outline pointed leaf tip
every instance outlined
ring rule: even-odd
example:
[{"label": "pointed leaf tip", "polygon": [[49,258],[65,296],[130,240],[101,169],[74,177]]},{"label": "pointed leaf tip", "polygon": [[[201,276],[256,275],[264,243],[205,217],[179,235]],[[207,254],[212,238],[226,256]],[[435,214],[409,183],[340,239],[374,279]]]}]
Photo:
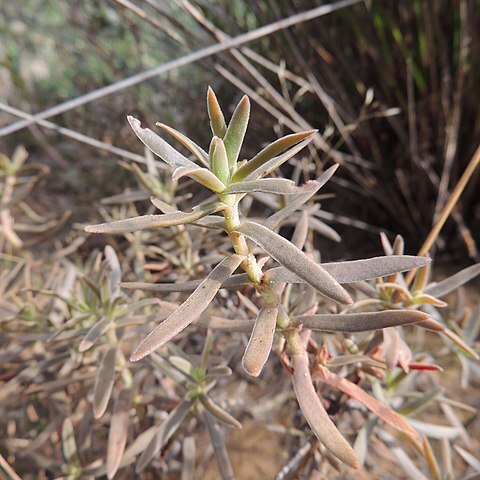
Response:
[{"label": "pointed leaf tip", "polygon": [[224,116],[220,106],[213,89],[209,85],[207,92],[207,107],[208,113],[210,120],[210,124],[213,135],[215,135],[223,139],[226,133],[227,128]]}]

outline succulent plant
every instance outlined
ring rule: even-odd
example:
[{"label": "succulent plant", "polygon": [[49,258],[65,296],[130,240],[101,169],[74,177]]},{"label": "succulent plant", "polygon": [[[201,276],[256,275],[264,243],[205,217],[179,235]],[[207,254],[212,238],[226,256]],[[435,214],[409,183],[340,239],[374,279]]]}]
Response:
[{"label": "succulent plant", "polygon": [[[268,358],[276,332],[283,342],[282,356],[287,357],[294,387],[302,412],[315,434],[330,452],[351,467],[359,468],[357,456],[327,414],[316,392],[312,381],[307,350],[310,328],[327,331],[358,331],[379,329],[429,320],[427,314],[414,310],[398,310],[394,304],[391,310],[366,313],[329,313],[291,317],[281,300],[286,284],[305,284],[314,292],[313,301],[302,310],[315,310],[320,299],[333,301],[338,305],[349,305],[354,301],[343,285],[393,274],[427,265],[430,258],[399,255],[345,262],[320,264],[302,251],[302,240],[291,242],[275,231],[284,220],[313,197],[335,172],[337,165],[323,172],[318,179],[299,186],[289,179],[265,177],[293,157],[313,139],[315,130],[288,135],[267,146],[249,160],[238,160],[250,116],[250,102],[246,95],[240,100],[228,125],[213,90],[209,87],[206,99],[213,137],[207,152],[183,134],[161,123],[156,124],[190,150],[195,162],[188,159],[150,129],[142,127],[140,121],[129,115],[128,120],[137,137],[154,153],[174,168],[173,178],[190,177],[211,191],[218,198],[195,205],[190,211],[173,211],[153,197],[151,202],[164,213],[156,215],[147,215],[86,227],[86,232],[116,234],[186,224],[223,230],[230,238],[233,249],[202,281],[185,284],[158,285],[166,291],[194,290],[189,297],[144,339],[131,356],[131,361],[138,361],[157,350],[201,316],[221,288],[235,288],[241,285],[251,285],[264,302],[260,308],[243,359],[243,367],[251,376],[258,376]],[[261,223],[245,220],[241,213],[241,200],[254,191],[288,196],[292,200]],[[264,270],[265,258],[261,263],[253,251],[256,244],[281,266]],[[297,227],[297,238],[305,237],[306,213]],[[239,267],[246,273],[234,274]],[[236,322],[231,322],[234,331]]]}]

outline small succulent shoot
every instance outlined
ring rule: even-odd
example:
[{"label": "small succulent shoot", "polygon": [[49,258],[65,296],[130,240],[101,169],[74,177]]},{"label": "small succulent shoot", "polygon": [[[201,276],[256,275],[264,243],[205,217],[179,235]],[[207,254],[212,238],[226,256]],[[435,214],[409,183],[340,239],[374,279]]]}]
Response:
[{"label": "small succulent shoot", "polygon": [[[220,288],[236,288],[240,285],[251,285],[263,300],[257,319],[242,326],[240,332],[253,330],[243,358],[243,366],[250,375],[258,376],[269,356],[276,331],[282,338],[285,351],[281,354],[290,356],[294,387],[301,408],[313,431],[330,452],[351,467],[358,468],[359,462],[353,450],[334,425],[325,411],[313,386],[305,340],[307,329],[300,333],[302,326],[322,331],[362,331],[430,321],[428,315],[415,311],[399,311],[392,308],[384,312],[340,314],[315,314],[315,308],[291,318],[280,297],[286,284],[304,283],[315,306],[317,293],[341,305],[352,305],[353,299],[341,284],[361,281],[421,267],[429,263],[430,258],[399,255],[354,261],[318,264],[301,250],[306,238],[309,223],[308,214],[302,213],[303,232],[296,235],[293,243],[274,231],[283,222],[310,199],[328,180],[336,170],[335,166],[322,173],[318,179],[299,186],[286,178],[263,178],[294,156],[311,141],[316,130],[291,134],[272,143],[248,161],[238,162],[250,115],[250,102],[246,95],[241,99],[227,125],[213,90],[208,88],[207,105],[213,136],[208,153],[181,133],[162,124],[157,124],[187,148],[198,163],[189,160],[150,129],[142,127],[139,121],[132,117],[127,117],[134,132],[145,145],[174,169],[173,179],[188,176],[218,195],[218,201],[201,203],[188,212],[178,211],[155,198],[153,202],[163,213],[159,215],[148,215],[87,227],[87,232],[106,233],[121,233],[183,224],[208,225],[223,229],[230,239],[234,253],[227,256],[201,281],[163,285],[129,284],[130,287],[161,291],[192,291],[184,302],[170,313],[140,344],[131,356],[131,361],[138,361],[162,347],[199,317],[210,305]],[[244,196],[255,192],[273,193],[287,196],[292,200],[261,224],[241,218],[240,203]],[[239,426],[235,419],[211,402],[204,390],[196,388],[179,408],[180,414],[172,412],[172,418],[182,421],[192,405],[191,400],[198,400],[208,413],[229,424]],[[252,250],[256,244],[281,266],[264,270],[265,262],[259,261]],[[166,440],[161,431],[155,444],[146,450],[139,463],[139,469]],[[245,273],[234,274],[239,266]],[[100,400],[98,415],[104,408]]]},{"label": "small succulent shoot", "polygon": [[232,171],[235,168],[247,128],[250,115],[250,102],[248,97],[244,96],[237,106],[233,114],[224,137],[223,138],[230,168]]},{"label": "small succulent shoot", "polygon": [[224,183],[222,184],[228,185],[230,180],[230,176],[229,163],[226,150],[225,145],[222,139],[216,136],[214,136],[212,140],[212,147],[210,150],[210,164],[213,172],[218,179]]},{"label": "small succulent shoot", "polygon": [[213,89],[209,85],[207,95],[207,108],[210,121],[211,130],[213,135],[222,139],[223,139],[227,131],[227,127],[224,116]]}]

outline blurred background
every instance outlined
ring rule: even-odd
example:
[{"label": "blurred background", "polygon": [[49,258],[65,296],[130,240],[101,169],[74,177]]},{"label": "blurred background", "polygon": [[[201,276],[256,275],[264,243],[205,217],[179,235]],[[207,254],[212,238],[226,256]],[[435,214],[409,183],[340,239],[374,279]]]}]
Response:
[{"label": "blurred background", "polygon": [[[315,18],[266,35],[239,46],[178,67],[128,88],[122,88],[47,119],[89,138],[142,155],[143,151],[126,124],[126,114],[135,114],[152,127],[157,120],[176,127],[205,148],[209,140],[205,100],[206,86],[211,85],[228,113],[244,92],[253,102],[251,123],[242,155],[247,159],[267,142],[289,132],[315,128],[320,131],[308,155],[316,167],[304,170],[304,176],[313,177],[336,161],[342,165],[325,191],[336,196],[323,202],[324,218],[342,235],[342,243],[325,240],[332,257],[380,253],[379,231],[405,236],[407,253],[417,252],[478,145],[480,122],[478,99],[480,95],[480,3],[476,0],[418,0],[397,2],[373,1],[340,2],[330,14],[328,7]],[[25,0],[21,2],[3,2],[0,12],[1,128],[18,120],[20,116],[45,110],[206,47],[321,6],[323,2],[303,0],[262,1],[116,0],[59,2],[55,0]],[[43,210],[58,215],[67,210],[74,212],[63,227],[65,236],[74,222],[94,221],[98,200],[131,185],[133,176],[117,165],[121,156],[62,135],[38,123],[0,137],[0,150],[9,157],[17,145],[25,145],[30,161],[50,166],[51,172],[37,196]],[[456,261],[478,257],[476,241],[480,236],[480,192],[478,171],[469,184],[436,245],[443,258]]]},{"label": "blurred background", "polygon": [[[340,0],[330,3],[311,0],[0,0],[0,434],[0,475],[9,462],[24,479],[89,478],[85,472],[103,471],[110,415],[94,420],[91,404],[93,385],[108,342],[103,338],[85,355],[79,352],[79,340],[115,313],[117,322],[127,321],[136,307],[142,312],[139,329],[159,318],[151,306],[157,298],[122,292],[122,315],[103,298],[113,281],[179,281],[202,278],[223,253],[221,240],[202,229],[189,230],[163,229],[122,236],[85,235],[83,226],[154,211],[148,200],[153,190],[162,200],[180,202],[182,210],[206,195],[205,190],[188,181],[172,182],[170,171],[145,167],[149,157],[125,120],[130,113],[154,130],[155,121],[173,126],[207,150],[211,136],[206,109],[207,85],[212,86],[228,118],[244,93],[252,100],[252,114],[241,156],[247,160],[267,144],[284,135],[314,128],[319,130],[310,146],[284,166],[279,174],[303,184],[337,162],[341,166],[320,193],[312,246],[324,261],[383,255],[381,232],[393,243],[396,233],[404,237],[406,254],[417,254],[480,145],[480,0]],[[268,430],[267,426],[306,428],[294,400],[286,394],[292,387],[279,362],[270,362],[264,377],[251,381],[238,367],[217,396],[246,418],[244,430],[230,434],[231,454],[239,478],[271,478],[298,454],[302,438],[298,431]],[[441,458],[459,473],[477,472],[479,364],[429,333],[414,333],[407,337],[419,360],[437,362],[446,370],[434,377],[409,375],[415,412],[433,399],[448,394],[463,410],[458,418],[443,404],[420,414],[432,424],[433,438],[439,440],[438,424],[470,451],[452,455],[443,443]],[[480,261],[480,171],[477,167],[433,247],[435,281]],[[124,364],[133,369],[138,387],[130,428],[131,444],[175,407],[175,386],[151,363]],[[473,348],[480,332],[479,278],[451,299],[445,322]],[[391,442],[382,443],[368,462],[369,470],[347,477],[333,465],[324,478],[405,478],[399,469],[407,460],[393,460]],[[220,478],[202,422],[197,427],[201,478]],[[253,304],[248,298],[220,293],[215,306],[227,315],[247,315]],[[240,365],[241,337],[229,334],[217,335],[218,347],[235,368]],[[195,359],[201,354],[205,332],[197,332],[167,346],[175,356],[183,349]],[[248,216],[264,216],[283,205],[272,196],[255,195]],[[167,478],[178,478],[181,446],[172,441],[168,477],[163,458],[158,459]],[[136,331],[125,323],[118,327],[125,355],[132,353]],[[453,283],[460,284],[476,275],[478,265],[456,278]],[[130,468],[116,478],[141,478]],[[158,470],[151,469],[142,478],[158,478]],[[124,381],[118,374],[114,397]],[[402,243],[398,237],[393,246],[400,252]],[[113,361],[110,381],[114,383],[115,365]],[[228,41],[238,38],[234,49]]]}]

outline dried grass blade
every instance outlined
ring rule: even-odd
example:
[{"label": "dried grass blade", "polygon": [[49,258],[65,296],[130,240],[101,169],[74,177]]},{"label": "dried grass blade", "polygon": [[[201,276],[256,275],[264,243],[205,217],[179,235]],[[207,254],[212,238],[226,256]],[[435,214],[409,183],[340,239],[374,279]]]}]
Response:
[{"label": "dried grass blade", "polygon": [[311,130],[292,134],[279,139],[267,146],[245,164],[240,167],[235,173],[233,177],[234,182],[242,180],[254,171],[276,156],[283,153],[286,150],[292,147],[301,141],[317,132],[317,130]]},{"label": "dried grass blade", "polygon": [[410,310],[384,310],[386,311],[362,313],[334,314],[302,315],[293,318],[292,320],[301,324],[305,327],[313,330],[322,331],[357,332],[374,330],[424,321],[428,319],[429,315],[423,312]]},{"label": "dried grass blade", "polygon": [[243,357],[242,364],[247,373],[255,377],[259,376],[269,356],[273,342],[278,311],[278,307],[265,307],[260,310],[257,318]]},{"label": "dried grass blade", "polygon": [[244,257],[237,255],[233,255],[230,257],[226,258],[219,263],[183,304],[147,336],[131,356],[131,361],[138,361],[162,346],[190,324],[207,308],[224,282],[235,270],[240,264]]},{"label": "dried grass blade", "polygon": [[129,423],[129,417],[131,402],[131,390],[125,389],[120,391],[118,396],[114,404],[108,439],[106,467],[107,476],[109,480],[113,479],[121,463],[123,456],[127,439]]},{"label": "dried grass blade", "polygon": [[117,351],[116,348],[108,349],[103,356],[100,363],[98,374],[95,381],[93,399],[93,409],[95,418],[101,418],[106,410],[113,389],[115,378],[115,364]]},{"label": "dried grass blade", "polygon": [[450,293],[480,274],[480,263],[477,263],[458,272],[450,277],[435,284],[427,286],[424,292],[436,298],[440,298]]},{"label": "dried grass blade", "polygon": [[140,121],[132,116],[128,116],[127,119],[138,138],[155,154],[174,168],[182,167],[193,168],[197,168],[197,165],[193,162],[189,160],[177,151],[158,135],[148,128],[142,128]]},{"label": "dried grass blade", "polygon": [[173,410],[169,414],[165,421],[159,426],[156,433],[141,455],[137,464],[135,472],[138,474],[145,468],[160,450],[169,440],[187,416],[194,402],[190,401],[184,400]]},{"label": "dried grass blade", "polygon": [[310,181],[301,186],[297,186],[294,181],[282,178],[269,178],[267,179],[263,179],[251,181],[244,181],[233,184],[224,191],[225,194],[249,193],[254,192],[262,192],[286,195],[294,195],[303,194],[307,192],[317,191],[319,187],[317,185],[315,181]]},{"label": "dried grass blade", "polygon": [[314,379],[332,386],[358,401],[373,413],[382,419],[387,423],[398,430],[411,436],[416,437],[420,441],[419,434],[409,424],[403,417],[396,412],[392,410],[367,393],[360,387],[352,382],[330,371],[321,365],[318,365],[314,375]]},{"label": "dried grass blade", "polygon": [[302,412],[312,430],[320,441],[332,454],[343,462],[355,469],[360,468],[359,461],[355,453],[350,445],[341,434],[328,415],[321,402],[313,385],[308,364],[308,357],[306,352],[292,354],[293,378],[293,384],[296,396]]},{"label": "dried grass blade", "polygon": [[189,138],[180,132],[173,128],[169,126],[159,122],[157,122],[156,125],[164,130],[174,137],[178,141],[188,149],[205,167],[209,168],[209,158],[207,153],[199,146]]},{"label": "dried grass blade", "polygon": [[226,206],[220,202],[213,202],[200,205],[193,208],[191,212],[179,212],[161,215],[145,215],[117,221],[95,225],[90,225],[85,228],[85,231],[91,233],[97,233],[118,234],[138,231],[141,230],[180,225],[194,222],[208,215],[221,211]]},{"label": "dried grass blade", "polygon": [[255,242],[277,261],[311,285],[327,297],[344,304],[351,304],[352,301],[348,293],[341,287],[337,281],[320,266],[307,257],[305,254],[283,237],[273,232],[265,226],[250,222],[243,222],[236,230]]}]

